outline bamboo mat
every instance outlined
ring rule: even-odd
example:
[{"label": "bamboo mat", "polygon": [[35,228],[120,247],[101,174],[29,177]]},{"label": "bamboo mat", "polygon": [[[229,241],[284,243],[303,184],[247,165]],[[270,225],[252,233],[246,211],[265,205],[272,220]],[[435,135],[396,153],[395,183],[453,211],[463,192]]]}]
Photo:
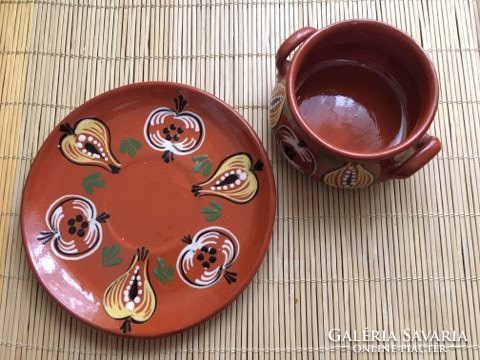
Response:
[{"label": "bamboo mat", "polygon": [[[297,1],[187,0],[146,1],[126,0],[36,0],[0,1],[0,359],[218,359],[297,359],[480,359],[479,229],[480,127],[480,2],[473,0],[301,0]],[[173,337],[149,341],[126,340],[100,333],[71,318],[50,299],[34,278],[27,264],[19,230],[19,210],[22,187],[34,155],[55,124],[76,106],[95,95],[118,86],[146,80],[165,80],[190,84],[210,92],[232,104],[254,128],[270,153],[278,187],[278,210],[271,246],[260,270],[247,290],[227,309],[203,325]],[[359,17],[383,20],[408,32],[422,44],[439,70],[442,91],[439,112],[431,132],[441,138],[444,150],[425,168],[407,181],[396,181],[358,191],[338,191],[320,185],[294,171],[280,156],[268,127],[267,105],[274,78],[274,55],[277,48],[292,31],[306,25],[321,27],[339,20]],[[404,329],[464,331],[469,341],[443,353],[411,354],[354,354],[326,338],[329,328],[361,331],[366,328],[399,332]]]}]

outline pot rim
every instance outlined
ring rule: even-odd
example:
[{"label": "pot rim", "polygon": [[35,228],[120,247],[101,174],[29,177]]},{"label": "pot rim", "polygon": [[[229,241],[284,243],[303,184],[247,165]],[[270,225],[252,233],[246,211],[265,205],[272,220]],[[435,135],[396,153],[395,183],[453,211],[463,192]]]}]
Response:
[{"label": "pot rim", "polygon": [[[295,120],[312,141],[318,146],[339,157],[362,161],[374,161],[392,157],[404,152],[409,149],[419,141],[427,131],[431,124],[434,118],[438,107],[439,95],[439,84],[437,74],[433,64],[422,47],[409,35],[403,31],[396,28],[385,23],[374,20],[361,19],[359,20],[348,20],[335,23],[317,31],[302,44],[293,56],[289,69],[286,75],[286,91],[288,104],[291,112]],[[321,39],[338,31],[346,29],[352,30],[359,26],[363,27],[366,26],[371,29],[378,29],[403,42],[413,50],[422,66],[428,83],[432,85],[432,91],[425,116],[418,120],[416,130],[409,135],[400,143],[394,146],[375,152],[361,153],[345,150],[328,143],[324,140],[309,127],[300,113],[296,99],[296,82],[300,69],[300,64]]]}]

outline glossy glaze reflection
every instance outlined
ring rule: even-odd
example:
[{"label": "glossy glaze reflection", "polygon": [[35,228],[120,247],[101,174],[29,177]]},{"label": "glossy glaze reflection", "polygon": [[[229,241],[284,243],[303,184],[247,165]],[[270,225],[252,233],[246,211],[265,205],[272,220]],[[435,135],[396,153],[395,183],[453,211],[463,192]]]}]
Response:
[{"label": "glossy glaze reflection", "polygon": [[275,59],[277,76],[270,103],[270,124],[274,131],[276,140],[285,158],[300,171],[327,185],[339,188],[356,189],[391,179],[404,179],[414,174],[432,159],[441,149],[441,143],[439,139],[426,133],[434,118],[437,108],[439,93],[438,79],[432,63],[418,44],[407,34],[386,24],[372,20],[350,20],[330,25],[320,30],[310,27],[301,28],[290,35],[279,47]]},{"label": "glossy glaze reflection", "polygon": [[352,61],[336,60],[320,64],[303,79],[297,91],[297,98],[300,112],[309,127],[327,142],[333,146],[357,153],[375,152],[400,143],[406,137],[408,114],[405,97],[400,86],[393,80],[373,69]]},{"label": "glossy glaze reflection", "polygon": [[228,305],[249,283],[267,250],[275,215],[275,192],[273,174],[266,152],[252,130],[239,115],[213,96],[188,86],[163,82],[134,84],[99,95],[70,113],[48,137],[32,165],[23,195],[21,217],[23,239],[29,261],[40,283],[55,300],[73,316],[101,330],[128,337],[150,337],[165,336],[182,331],[205,320]]}]

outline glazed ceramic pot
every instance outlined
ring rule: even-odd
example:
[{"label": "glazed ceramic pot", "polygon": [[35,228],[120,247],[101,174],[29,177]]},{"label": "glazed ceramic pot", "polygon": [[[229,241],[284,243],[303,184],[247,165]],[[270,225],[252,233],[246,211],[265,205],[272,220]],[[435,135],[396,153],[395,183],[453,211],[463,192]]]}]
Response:
[{"label": "glazed ceramic pot", "polygon": [[[441,149],[439,138],[426,134],[437,111],[439,92],[437,75],[431,62],[423,50],[411,37],[399,30],[380,22],[368,20],[356,20],[337,23],[320,30],[308,27],[295,31],[280,47],[276,56],[277,82],[274,88],[270,105],[270,122],[281,150],[288,161],[300,171],[328,185],[341,188],[360,188],[391,179],[402,179],[411,176],[431,160]],[[291,61],[287,59],[296,48]]]}]

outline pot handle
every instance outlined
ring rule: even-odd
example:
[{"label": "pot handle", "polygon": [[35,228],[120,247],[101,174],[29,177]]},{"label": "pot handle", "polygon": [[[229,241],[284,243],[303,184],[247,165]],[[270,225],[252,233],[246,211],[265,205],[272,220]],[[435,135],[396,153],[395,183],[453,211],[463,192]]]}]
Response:
[{"label": "pot handle", "polygon": [[291,52],[307,39],[314,33],[318,30],[312,27],[304,27],[304,28],[297,30],[286,39],[279,48],[276,54],[276,65],[279,75],[283,76],[287,73],[290,63],[287,59]]},{"label": "pot handle", "polygon": [[399,166],[393,169],[393,171],[389,174],[390,178],[397,179],[404,179],[412,175],[419,170],[429,162],[441,149],[441,144],[440,140],[436,137],[425,134],[418,143],[415,147],[415,152],[405,161]]}]

